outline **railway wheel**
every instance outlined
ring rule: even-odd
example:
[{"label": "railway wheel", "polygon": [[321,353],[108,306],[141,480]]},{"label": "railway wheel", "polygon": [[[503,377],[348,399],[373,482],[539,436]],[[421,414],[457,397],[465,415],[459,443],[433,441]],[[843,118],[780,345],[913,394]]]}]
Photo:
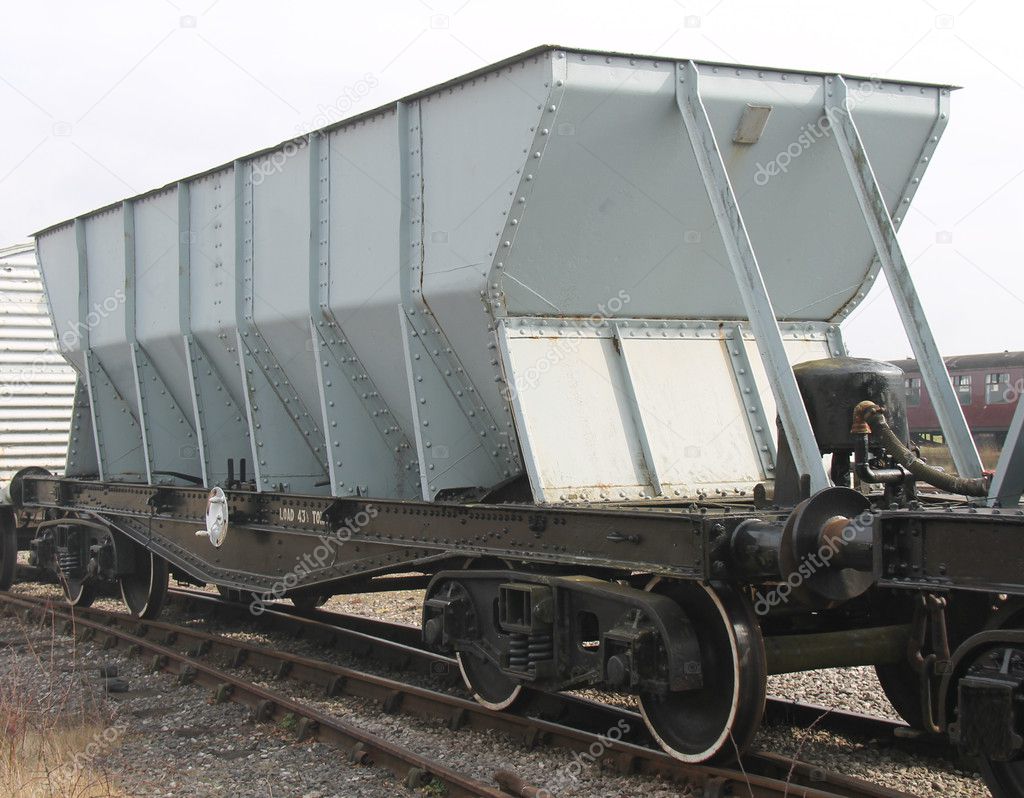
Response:
[{"label": "railway wheel", "polygon": [[0,510],[0,590],[8,590],[14,582],[16,573],[18,552],[17,535],[13,513],[8,509]]},{"label": "railway wheel", "polygon": [[[1024,798],[1024,759],[1020,755],[1015,759],[1004,761],[996,761],[983,756],[979,758],[981,771],[985,782],[994,798]],[[986,630],[1024,630],[1024,600],[1016,599],[1005,604],[994,614],[987,625]],[[1003,668],[1010,667],[1010,663],[1004,661]]]},{"label": "railway wheel", "polygon": [[96,597],[96,591],[95,586],[92,582],[82,578],[68,577],[62,574],[58,577],[68,603],[73,606],[86,608],[92,605]]},{"label": "railway wheel", "polygon": [[[464,683],[477,702],[490,709],[498,711],[509,708],[518,702],[523,693],[522,685],[502,673],[493,663],[482,656],[478,656],[472,653],[456,652],[456,658]],[[502,559],[489,557],[467,559],[461,566],[462,570],[511,570],[511,564]],[[465,590],[462,586],[452,582],[446,589],[450,591]]]},{"label": "railway wheel", "polygon": [[504,710],[514,705],[521,697],[523,690],[522,685],[503,674],[490,662],[470,654],[459,652],[457,658],[461,674],[467,687],[473,694],[476,701],[491,710]]},{"label": "railway wheel", "polygon": [[761,723],[766,699],[767,670],[763,641],[755,613],[748,600],[733,588],[670,581],[656,578],[646,588],[673,598],[686,613],[699,635],[703,684],[700,689],[663,694],[640,693],[640,709],[647,727],[662,747],[674,757],[686,762],[726,761],[738,757],[751,742]]},{"label": "railway wheel", "polygon": [[134,568],[132,573],[120,576],[119,580],[122,598],[132,614],[142,619],[153,619],[159,616],[167,597],[169,573],[166,560],[137,544],[131,543],[134,556]]}]

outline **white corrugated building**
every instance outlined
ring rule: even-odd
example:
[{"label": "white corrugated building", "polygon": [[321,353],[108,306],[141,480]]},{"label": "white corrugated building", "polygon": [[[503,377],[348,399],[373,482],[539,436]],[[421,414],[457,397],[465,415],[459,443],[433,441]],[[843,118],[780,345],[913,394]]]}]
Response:
[{"label": "white corrugated building", "polygon": [[27,465],[39,465],[61,472],[64,466],[75,385],[75,375],[57,350],[55,335],[48,312],[33,244],[27,243],[0,249],[0,484],[6,484],[15,471]]}]

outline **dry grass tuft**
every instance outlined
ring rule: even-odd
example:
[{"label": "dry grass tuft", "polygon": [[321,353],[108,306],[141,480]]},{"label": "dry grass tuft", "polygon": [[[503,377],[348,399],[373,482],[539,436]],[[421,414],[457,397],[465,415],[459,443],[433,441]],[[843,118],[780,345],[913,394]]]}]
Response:
[{"label": "dry grass tuft", "polygon": [[87,681],[85,685],[74,648],[69,658],[66,650],[61,650],[52,629],[34,626],[24,629],[24,638],[10,641],[15,644],[0,661],[0,798],[125,798],[125,794],[102,766],[102,758],[118,745],[127,726],[103,713]]}]

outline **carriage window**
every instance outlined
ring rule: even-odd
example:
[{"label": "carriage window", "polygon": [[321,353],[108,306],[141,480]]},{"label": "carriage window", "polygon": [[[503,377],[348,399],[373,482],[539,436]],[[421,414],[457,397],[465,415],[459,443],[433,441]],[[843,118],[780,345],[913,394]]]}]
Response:
[{"label": "carriage window", "polygon": [[986,375],[986,405],[1010,403],[1011,399],[1011,395],[1009,373],[990,373]]},{"label": "carriage window", "polygon": [[972,379],[971,375],[956,375],[952,377],[952,382],[957,394],[959,401],[961,405],[967,405],[971,404],[971,395]]},{"label": "carriage window", "polygon": [[920,405],[921,399],[921,378],[917,377],[910,377],[905,379],[906,401],[908,406],[916,406]]}]

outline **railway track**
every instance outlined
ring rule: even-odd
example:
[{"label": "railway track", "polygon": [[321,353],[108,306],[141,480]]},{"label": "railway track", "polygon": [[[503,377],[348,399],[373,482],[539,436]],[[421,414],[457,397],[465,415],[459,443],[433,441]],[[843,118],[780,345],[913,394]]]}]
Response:
[{"label": "railway track", "polygon": [[[420,628],[412,625],[320,609],[303,611],[283,601],[265,607],[259,621],[289,635],[302,635],[329,645],[338,645],[358,657],[371,657],[389,667],[416,671],[436,678],[450,676],[453,681],[462,683],[456,660],[429,651],[424,647]],[[944,736],[918,732],[903,722],[814,704],[769,697],[766,706],[765,722],[807,728],[814,727],[857,739],[871,740],[910,753],[951,759],[957,754]],[[624,714],[606,704],[565,695],[530,691],[523,705],[525,713],[548,718],[597,733],[615,724]],[[206,612],[251,615],[248,604],[225,601],[209,593],[188,589],[171,589],[167,595],[170,602]],[[625,713],[635,718],[628,740],[639,745],[656,746],[644,723],[637,713]]]},{"label": "railway track", "polygon": [[129,630],[133,618],[101,610],[71,610],[44,599],[0,593],[0,606],[7,615],[21,609],[27,619],[51,616],[55,624],[63,622],[63,632],[87,640],[94,640],[111,649],[124,646],[133,654],[150,656],[153,669],[175,674],[182,685],[197,684],[211,688],[215,703],[231,701],[247,707],[256,721],[295,725],[297,739],[302,740],[311,736],[346,751],[354,762],[382,767],[411,787],[422,786],[434,781],[440,782],[451,796],[484,796],[488,798],[507,798],[507,793],[499,788],[452,769],[438,762],[380,738],[353,725],[289,698],[283,694],[257,685],[233,672],[212,666],[199,652],[186,653],[173,644],[187,629],[159,623],[163,636],[161,641],[150,635],[154,628]]},{"label": "railway track", "polygon": [[[601,748],[601,758],[620,772],[662,777],[707,798],[740,794],[758,798],[801,796],[808,798],[898,798],[906,794],[763,752],[745,756],[739,769],[690,765],[628,738],[627,733],[609,740],[609,730],[644,730],[639,715],[622,709],[566,696],[545,696],[547,703],[529,703],[519,714],[492,711],[470,700],[396,680],[175,624],[147,621],[95,608],[72,610],[44,599],[0,593],[3,608],[63,621],[63,632],[90,638],[110,648],[123,646],[152,658],[153,667],[173,672],[182,683],[196,682],[212,689],[216,700],[231,700],[249,706],[257,720],[278,721],[289,715],[296,719],[296,733],[299,738],[314,737],[343,749],[357,761],[373,761],[412,786],[434,778],[444,784],[450,795],[500,795],[545,796],[546,789],[533,787],[511,772],[494,774],[498,788],[402,748],[282,694],[256,685],[239,675],[242,669],[252,669],[321,689],[329,697],[348,696],[377,702],[386,713],[399,713],[446,724],[449,728],[500,731],[527,746],[551,745],[583,753]],[[271,609],[268,619],[295,618],[292,631],[332,633],[332,646],[343,636],[348,642],[378,639],[365,632]],[[414,653],[423,651],[393,640],[393,646],[378,649],[420,664],[454,664],[437,657],[428,661]],[[209,607],[226,606],[210,595],[176,590],[173,600]],[[539,713],[559,715],[558,723]]]}]

